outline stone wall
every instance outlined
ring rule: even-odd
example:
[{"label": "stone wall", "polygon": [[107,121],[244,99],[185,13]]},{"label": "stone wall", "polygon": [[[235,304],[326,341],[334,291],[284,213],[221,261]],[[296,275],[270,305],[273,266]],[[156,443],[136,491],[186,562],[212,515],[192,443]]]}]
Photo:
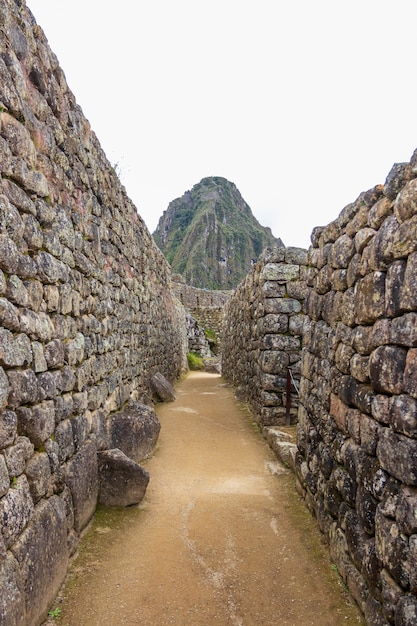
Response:
[{"label": "stone wall", "polygon": [[[5,626],[39,625],[65,576],[68,560],[76,548],[79,535],[94,513],[99,493],[97,452],[116,446],[119,421],[128,427],[138,412],[146,416],[145,400],[151,396],[150,379],[158,371],[171,381],[186,369],[186,333],[184,309],[172,294],[169,268],[124,190],[67,85],[65,77],[42,32],[22,0],[4,0],[0,5],[0,466],[0,623]],[[135,436],[148,438],[148,423]]]},{"label": "stone wall", "polygon": [[179,300],[195,319],[202,329],[214,331],[216,339],[214,349],[216,353],[220,353],[222,348],[222,341],[225,307],[231,297],[233,292],[220,290],[209,290],[201,289],[189,286],[178,280],[179,275],[174,275],[173,289],[176,296]]},{"label": "stone wall", "polygon": [[371,625],[410,626],[417,623],[417,160],[416,153],[410,163],[395,165],[384,184],[363,194],[352,204],[347,206],[336,220],[324,228],[314,229],[309,255],[307,312],[312,321],[304,338],[298,436],[297,475],[305,498],[329,540],[331,553],[340,573]]},{"label": "stone wall", "polygon": [[[409,163],[395,165],[384,184],[362,194],[328,226],[314,229],[306,268],[303,256],[290,257],[291,249],[266,250],[262,259],[239,287],[227,308],[224,338],[223,373],[249,402],[255,415],[264,426],[283,423],[284,412],[284,374],[289,364],[297,374],[301,370],[295,465],[298,487],[328,540],[332,557],[343,579],[364,613],[369,624],[375,626],[409,626],[417,624],[417,151]],[[301,336],[303,345],[301,364],[299,351]]]},{"label": "stone wall", "polygon": [[[248,401],[261,425],[266,426],[286,423],[286,405],[287,373],[290,368],[296,385],[300,378],[301,338],[306,319],[304,308],[307,251],[297,248],[278,247],[264,250],[258,261],[238,288],[226,308],[223,344],[222,367],[223,376],[239,389],[239,393]],[[291,403],[292,420],[297,417],[298,395],[292,384]]]}]

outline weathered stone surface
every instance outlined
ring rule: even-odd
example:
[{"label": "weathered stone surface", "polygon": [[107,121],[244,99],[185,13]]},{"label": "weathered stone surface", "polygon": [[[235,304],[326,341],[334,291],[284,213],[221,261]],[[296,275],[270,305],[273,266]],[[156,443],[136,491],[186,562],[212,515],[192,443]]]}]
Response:
[{"label": "weathered stone surface", "polygon": [[[4,448],[12,444],[16,436],[17,432],[17,418],[16,414],[12,411],[8,410],[4,410],[0,415],[0,449]],[[1,375],[0,377],[0,385],[1,383]]]},{"label": "weathered stone surface", "polygon": [[24,475],[18,478],[13,483],[7,494],[0,500],[0,525],[3,537],[6,547],[10,547],[18,538],[26,526],[33,515],[34,507],[30,494],[28,482]]},{"label": "weathered stone surface", "polygon": [[402,293],[400,303],[401,308],[404,310],[411,310],[415,311],[417,308],[417,291],[416,287],[417,265],[417,252],[414,252],[408,257],[402,287]]},{"label": "weathered stone surface", "polygon": [[417,210],[417,179],[413,179],[402,188],[395,201],[394,206],[394,212],[399,221],[403,222],[415,215]]},{"label": "weathered stone surface", "polygon": [[377,453],[382,467],[395,477],[406,485],[417,486],[417,466],[416,462],[417,454],[417,440],[411,440],[404,436],[395,433],[388,428],[385,428],[380,431]]},{"label": "weathered stone surface", "polygon": [[404,375],[404,391],[408,393],[415,398],[417,398],[417,349],[413,348],[408,351],[406,361]]},{"label": "weathered stone surface", "polygon": [[395,346],[380,346],[371,354],[369,363],[370,371],[370,379],[372,385],[376,392],[398,394],[402,392],[404,387],[404,372],[406,364],[407,352],[405,349]]},{"label": "weathered stone surface", "polygon": [[35,403],[39,397],[38,383],[35,375],[32,370],[12,370],[7,373],[9,381],[10,390],[8,402],[10,408],[14,409],[22,404],[31,403]]},{"label": "weathered stone surface", "polygon": [[151,379],[150,383],[152,389],[158,400],[162,402],[167,401],[175,401],[176,397],[175,391],[173,387],[165,377],[161,373],[156,373]]},{"label": "weathered stone surface", "polygon": [[51,401],[45,401],[33,407],[18,407],[16,411],[18,420],[18,430],[20,435],[26,435],[37,448],[41,446],[53,433],[55,428],[55,414],[54,403]]},{"label": "weathered stone surface", "polygon": [[27,460],[33,455],[34,448],[31,442],[25,437],[16,437],[14,444],[4,450],[4,456],[9,473],[12,478],[20,475],[24,472]]},{"label": "weathered stone surface", "polygon": [[145,494],[149,480],[149,473],[134,461],[128,457],[120,449],[113,449],[98,453],[98,464],[100,488],[99,495],[99,499],[100,503],[106,506],[127,506],[140,503]]},{"label": "weathered stone surface", "polygon": [[293,314],[301,312],[301,305],[299,301],[292,298],[274,298],[276,299],[267,298],[265,301],[265,312],[272,314]]},{"label": "weathered stone surface", "polygon": [[20,570],[19,564],[12,554],[8,553],[5,559],[0,561],[0,622],[5,626],[26,626],[27,622],[26,609],[24,595],[22,592],[23,584],[23,576]]},{"label": "weathered stone surface", "polygon": [[358,324],[365,324],[373,322],[384,314],[385,308],[385,274],[382,272],[374,272],[359,280],[356,285],[355,294],[355,302],[356,320]]},{"label": "weathered stone surface", "polygon": [[284,283],[295,280],[299,279],[300,273],[300,268],[299,264],[295,265],[288,263],[267,263],[263,268],[260,274],[260,279],[267,281],[275,281]]},{"label": "weathered stone surface", "polygon": [[97,453],[96,445],[92,442],[85,443],[68,463],[67,467],[66,482],[71,493],[74,510],[74,529],[79,533],[86,525],[94,513],[97,504],[99,487],[98,478]]},{"label": "weathered stone surface", "polygon": [[417,313],[409,313],[392,320],[390,327],[390,338],[392,343],[410,347],[417,347]]},{"label": "weathered stone surface", "polygon": [[51,478],[51,470],[48,455],[45,453],[40,453],[30,458],[26,466],[25,473],[28,480],[31,496],[34,503],[36,504],[41,498],[47,494],[50,480]]},{"label": "weathered stone surface", "polygon": [[19,317],[17,308],[5,298],[0,298],[0,322],[3,327],[8,329],[12,331],[20,331]]},{"label": "weathered stone surface", "polygon": [[389,402],[389,420],[394,430],[414,438],[417,438],[417,400],[407,395],[399,395],[391,398]]},{"label": "weathered stone surface", "polygon": [[376,540],[376,548],[378,557],[389,572],[396,582],[404,588],[407,588],[409,581],[409,569],[407,566],[409,547],[407,537],[401,533],[396,522],[386,517],[377,508],[376,517],[376,530],[375,534]]},{"label": "weathered stone surface", "polygon": [[67,533],[67,528],[64,503],[59,497],[53,496],[46,501],[39,503],[26,530],[14,545],[12,551],[18,563],[22,578],[25,598],[27,619],[26,626],[36,626],[46,619],[51,600],[56,596],[65,577],[68,564]]},{"label": "weathered stone surface", "polygon": [[136,402],[132,402],[126,409],[109,417],[108,427],[109,429],[109,449],[118,448],[134,461],[138,462],[148,457],[152,454],[158,438],[160,430],[160,424],[155,412],[151,407]]},{"label": "weathered stone surface", "polygon": [[417,487],[404,487],[399,491],[398,503],[396,511],[396,518],[400,532],[404,533],[409,536],[410,535],[417,534]]},{"label": "weathered stone surface", "polygon": [[400,598],[395,613],[395,624],[399,626],[414,626],[417,622],[417,599],[415,595],[407,595]]}]

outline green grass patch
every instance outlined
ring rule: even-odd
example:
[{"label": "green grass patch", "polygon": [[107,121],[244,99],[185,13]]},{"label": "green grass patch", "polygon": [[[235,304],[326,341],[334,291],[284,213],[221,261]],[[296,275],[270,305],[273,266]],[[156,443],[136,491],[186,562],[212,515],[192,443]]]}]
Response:
[{"label": "green grass patch", "polygon": [[187,354],[187,357],[188,363],[190,370],[199,370],[204,369],[204,364],[203,360],[200,355],[199,355],[195,353],[191,352]]}]

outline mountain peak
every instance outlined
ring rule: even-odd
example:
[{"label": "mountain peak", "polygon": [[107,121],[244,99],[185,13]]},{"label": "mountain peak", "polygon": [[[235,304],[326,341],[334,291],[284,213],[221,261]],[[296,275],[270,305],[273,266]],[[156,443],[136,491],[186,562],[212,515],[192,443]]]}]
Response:
[{"label": "mountain peak", "polygon": [[281,240],[275,238],[269,228],[261,226],[244,200],[235,184],[222,177],[215,176],[204,178],[181,197],[172,201],[160,219],[153,237],[171,265],[173,273],[181,273],[187,284],[200,288],[215,289],[234,289],[248,272],[263,249],[268,246],[283,245]]}]

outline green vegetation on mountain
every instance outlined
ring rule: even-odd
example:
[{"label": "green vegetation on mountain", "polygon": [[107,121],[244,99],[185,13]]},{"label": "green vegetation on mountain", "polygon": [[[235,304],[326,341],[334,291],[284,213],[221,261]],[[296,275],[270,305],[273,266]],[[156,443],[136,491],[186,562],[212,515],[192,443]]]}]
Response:
[{"label": "green vegetation on mountain", "polygon": [[172,201],[160,219],[153,237],[170,264],[173,272],[181,274],[187,284],[195,287],[211,289],[234,289],[245,276],[264,248],[268,246],[283,245],[281,240],[274,237],[270,229],[259,224],[234,184],[221,177],[209,177],[204,179],[181,197]]}]

